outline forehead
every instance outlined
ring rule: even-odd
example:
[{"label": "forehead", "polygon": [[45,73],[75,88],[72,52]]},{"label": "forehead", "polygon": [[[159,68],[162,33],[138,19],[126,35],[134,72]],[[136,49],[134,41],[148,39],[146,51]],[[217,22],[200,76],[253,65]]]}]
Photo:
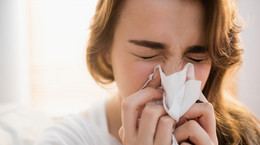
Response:
[{"label": "forehead", "polygon": [[168,43],[173,42],[178,42],[179,45],[183,45],[183,47],[191,43],[202,43],[203,34],[204,30],[204,9],[202,5],[201,1],[197,0],[126,0],[126,1],[122,10],[118,25],[116,29],[116,34],[119,33],[121,39],[128,37],[127,39],[146,39]]}]

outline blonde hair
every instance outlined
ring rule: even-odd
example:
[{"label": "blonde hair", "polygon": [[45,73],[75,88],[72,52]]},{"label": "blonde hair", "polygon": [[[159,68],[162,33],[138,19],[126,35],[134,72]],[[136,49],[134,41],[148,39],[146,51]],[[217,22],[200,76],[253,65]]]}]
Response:
[{"label": "blonde hair", "polygon": [[[239,46],[239,39],[240,27],[237,23],[237,5],[235,0],[201,0],[205,8],[205,23],[207,43],[207,51],[212,63],[212,68],[208,79],[203,91],[208,100],[213,104],[215,111],[217,126],[217,132],[219,144],[256,144],[260,142],[260,128],[259,130],[260,121],[253,115],[245,107],[235,100],[223,95],[224,85],[225,80],[230,76],[230,72],[242,64],[241,52],[242,49]],[[99,0],[90,30],[90,36],[87,48],[87,63],[89,71],[98,84],[107,84],[113,82],[114,80],[112,68],[106,60],[104,54],[109,51],[113,40],[114,32],[124,4],[124,0]]]}]

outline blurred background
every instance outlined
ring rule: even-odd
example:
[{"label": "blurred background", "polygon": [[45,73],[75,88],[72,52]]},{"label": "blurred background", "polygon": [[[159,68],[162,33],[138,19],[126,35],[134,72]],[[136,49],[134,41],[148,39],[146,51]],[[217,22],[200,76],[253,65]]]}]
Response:
[{"label": "blurred background", "polygon": [[35,108],[43,112],[49,116],[58,116],[70,113],[74,113],[87,108],[88,105],[107,95],[106,91],[96,85],[94,81],[90,76],[87,70],[85,59],[85,47],[87,43],[88,33],[88,27],[95,9],[96,0],[0,0],[0,7],[1,15],[0,42],[0,103],[16,103],[21,104]]},{"label": "blurred background", "polygon": [[[89,32],[88,29],[95,7],[97,0],[0,0],[0,99],[0,105],[9,104],[21,104],[38,110],[49,116],[58,116],[70,113],[74,113],[86,108],[103,97],[109,95],[109,92],[97,86],[93,79],[90,76],[87,70],[85,59],[85,49]],[[242,34],[242,44],[245,48],[244,57],[244,64],[242,68],[239,72],[238,87],[238,98],[260,119],[260,109],[259,105],[260,101],[260,63],[260,27],[260,9],[258,8],[260,1],[254,0],[247,1],[245,0],[240,0],[240,14],[244,20],[245,24],[244,30]]]}]

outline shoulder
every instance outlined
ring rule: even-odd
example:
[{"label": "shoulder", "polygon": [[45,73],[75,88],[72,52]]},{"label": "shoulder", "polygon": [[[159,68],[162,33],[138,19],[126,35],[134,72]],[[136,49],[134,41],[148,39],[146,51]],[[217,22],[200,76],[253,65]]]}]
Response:
[{"label": "shoulder", "polygon": [[78,114],[74,114],[70,115],[59,121],[54,125],[50,128],[45,131],[37,145],[69,145],[73,144],[78,145],[101,145],[99,144],[106,145],[119,145],[120,143],[113,137],[109,134],[107,124],[105,109],[105,104],[103,100],[102,102],[95,104],[92,108],[91,106],[88,110]]},{"label": "shoulder", "polygon": [[72,114],[74,115],[70,115],[61,120],[57,121],[53,126],[49,128],[45,131],[44,132],[42,136],[38,142],[37,145],[61,145],[80,144],[89,144],[87,141],[91,142],[90,141],[85,139],[88,138],[89,134],[88,130],[90,129],[89,127],[90,125],[88,121],[83,115],[79,114]]}]

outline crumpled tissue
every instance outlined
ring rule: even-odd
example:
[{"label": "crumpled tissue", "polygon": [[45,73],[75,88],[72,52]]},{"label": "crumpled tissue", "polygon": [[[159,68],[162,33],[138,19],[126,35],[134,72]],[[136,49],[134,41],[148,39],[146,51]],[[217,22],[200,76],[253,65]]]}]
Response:
[{"label": "crumpled tissue", "polygon": [[[154,73],[156,69],[159,69],[159,71],[161,79],[161,84],[160,88],[163,89],[164,93],[163,94],[163,98],[162,102],[165,109],[169,116],[170,116],[178,122],[179,118],[183,115],[185,114],[185,113],[198,99],[204,102],[207,102],[206,98],[205,98],[200,89],[201,87],[201,81],[195,79],[194,71],[194,67],[192,63],[187,63],[181,71],[174,73],[170,75],[166,76],[162,70],[160,65],[158,65],[154,68],[154,72],[150,75],[148,81],[143,85],[142,89],[147,86],[147,85],[152,79]],[[172,145],[178,145],[178,144],[174,136],[175,135],[172,135],[172,139],[173,141]],[[173,131],[174,133],[174,129],[173,127]]]}]

